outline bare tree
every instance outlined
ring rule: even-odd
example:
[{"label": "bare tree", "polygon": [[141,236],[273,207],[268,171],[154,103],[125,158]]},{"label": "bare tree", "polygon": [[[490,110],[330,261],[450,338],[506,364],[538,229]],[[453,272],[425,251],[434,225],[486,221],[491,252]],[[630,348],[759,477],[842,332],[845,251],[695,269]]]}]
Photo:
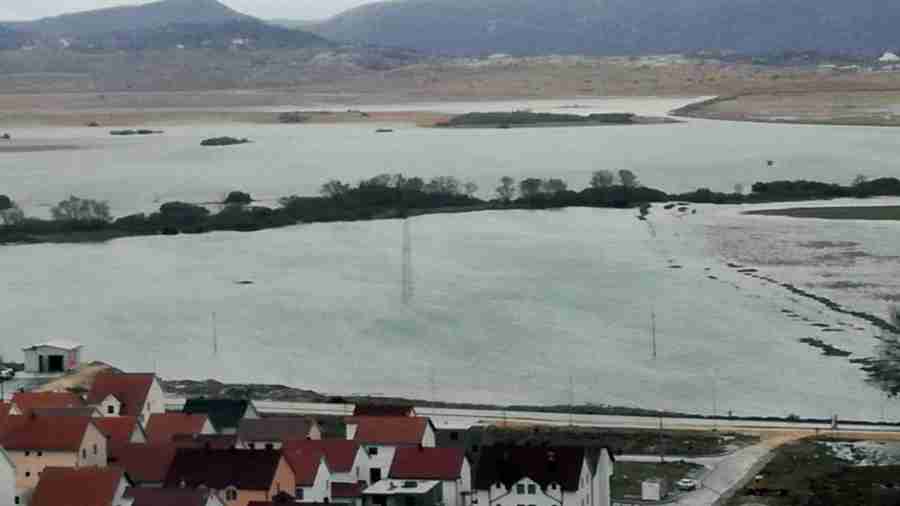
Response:
[{"label": "bare tree", "polygon": [[523,199],[533,198],[540,194],[543,186],[543,180],[536,178],[527,178],[519,182],[519,192]]},{"label": "bare tree", "polygon": [[552,178],[547,180],[542,181],[541,190],[545,193],[553,195],[567,190],[567,184],[561,179]]},{"label": "bare tree", "polygon": [[88,199],[83,199],[73,196],[71,196],[51,209],[51,214],[55,220],[64,221],[101,221],[108,222],[112,219],[110,213],[108,202]]},{"label": "bare tree", "polygon": [[858,187],[866,183],[868,180],[867,176],[863,175],[864,174],[859,174],[853,179],[852,184],[853,187]]},{"label": "bare tree", "polygon": [[736,183],[734,186],[734,193],[738,195],[743,195],[745,190],[744,184],[740,183]]},{"label": "bare tree", "polygon": [[496,188],[496,193],[499,199],[504,202],[509,202],[515,198],[516,193],[515,180],[508,176],[503,176],[500,181],[501,185]]},{"label": "bare tree", "polygon": [[633,171],[627,169],[623,169],[618,171],[618,175],[621,183],[623,187],[628,188],[637,188],[640,184],[637,177]]},{"label": "bare tree", "polygon": [[602,188],[606,188],[612,186],[614,182],[614,175],[611,171],[607,170],[600,170],[593,172],[590,182],[590,187],[597,189]]},{"label": "bare tree", "polygon": [[472,197],[478,190],[478,186],[474,182],[470,181],[464,184],[463,189],[466,196]]},{"label": "bare tree", "polygon": [[8,203],[4,201],[0,203],[5,205],[0,205],[0,221],[3,225],[12,226],[20,224],[25,218],[24,212],[22,210],[16,203],[9,199]]}]

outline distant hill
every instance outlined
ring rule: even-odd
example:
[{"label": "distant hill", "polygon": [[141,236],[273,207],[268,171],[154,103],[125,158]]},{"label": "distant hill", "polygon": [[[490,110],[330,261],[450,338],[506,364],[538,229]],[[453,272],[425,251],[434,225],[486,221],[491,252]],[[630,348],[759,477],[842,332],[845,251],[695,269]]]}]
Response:
[{"label": "distant hill", "polygon": [[577,53],[608,55],[730,50],[754,54],[786,50],[807,50],[874,53],[897,45],[900,20],[900,2],[892,0],[485,0],[392,0],[351,9],[318,25],[316,31],[328,38],[355,43],[405,47],[419,50],[455,54],[511,53],[518,54]]},{"label": "distant hill", "polygon": [[246,47],[263,49],[316,47],[329,45],[328,41],[309,32],[271,25],[253,17],[238,12],[215,0],[164,0],[135,6],[126,6],[80,12],[26,22],[7,23],[6,27],[0,26],[0,48],[20,48],[28,34],[39,43],[49,46],[62,46],[77,50],[141,50],[145,49]]},{"label": "distant hill", "polygon": [[233,10],[216,0],[164,0],[135,6],[124,6],[66,14],[27,22],[15,23],[12,27],[19,30],[47,35],[62,36],[84,36],[118,31],[141,30],[157,28],[172,24],[221,24],[232,21],[250,20],[254,18]]}]

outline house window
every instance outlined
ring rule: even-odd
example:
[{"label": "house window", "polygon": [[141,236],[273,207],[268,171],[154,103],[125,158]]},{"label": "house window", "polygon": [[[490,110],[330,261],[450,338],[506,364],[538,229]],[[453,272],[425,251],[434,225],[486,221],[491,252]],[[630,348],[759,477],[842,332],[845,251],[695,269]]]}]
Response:
[{"label": "house window", "polygon": [[535,495],[536,493],[536,485],[533,484],[529,484],[527,488],[529,496],[530,495]]},{"label": "house window", "polygon": [[458,441],[459,439],[459,433],[455,431],[452,431],[450,435],[450,439],[453,441]]},{"label": "house window", "polygon": [[115,408],[113,405],[109,405],[107,408],[107,413],[110,414],[115,414]]},{"label": "house window", "polygon": [[295,500],[300,501],[304,500],[304,489],[300,487],[297,487],[295,491]]},{"label": "house window", "polygon": [[237,491],[233,488],[228,488],[225,493],[226,501],[236,501],[238,496]]},{"label": "house window", "polygon": [[248,443],[248,448],[252,450],[255,450],[255,443]]},{"label": "house window", "polygon": [[43,452],[42,451],[38,451],[37,454],[38,458],[39,457],[43,456]]},{"label": "house window", "polygon": [[26,449],[25,453],[24,453],[26,457],[30,456],[30,451],[27,451]]},{"label": "house window", "polygon": [[82,458],[85,459],[87,458],[87,451],[86,449],[82,449]]},{"label": "house window", "polygon": [[98,455],[98,446],[99,445],[95,444],[93,446],[93,453],[95,456]]},{"label": "house window", "polygon": [[274,444],[272,443],[268,443],[265,445],[265,449],[268,450],[274,450]]},{"label": "house window", "polygon": [[370,456],[374,456],[378,454],[378,448],[376,447],[369,447],[367,451],[368,455]]},{"label": "house window", "polygon": [[[525,485],[523,484],[520,484],[516,485],[516,493],[520,495],[525,494],[526,490]],[[521,506],[525,506],[523,505],[518,505]]]},{"label": "house window", "polygon": [[25,477],[29,477],[31,476],[31,472],[30,471],[26,471],[25,473]]},{"label": "house window", "polygon": [[20,497],[18,496],[17,495],[14,499],[14,503],[17,505],[21,504],[20,503]]}]

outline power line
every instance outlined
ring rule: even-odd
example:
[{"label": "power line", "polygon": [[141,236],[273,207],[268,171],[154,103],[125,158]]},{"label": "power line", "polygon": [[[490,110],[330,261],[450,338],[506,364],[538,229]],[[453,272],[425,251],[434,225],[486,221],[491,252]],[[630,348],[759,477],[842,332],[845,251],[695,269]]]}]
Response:
[{"label": "power line", "polygon": [[410,224],[408,219],[404,219],[403,224],[402,265],[402,299],[403,303],[408,305],[412,299],[413,293],[412,255]]}]

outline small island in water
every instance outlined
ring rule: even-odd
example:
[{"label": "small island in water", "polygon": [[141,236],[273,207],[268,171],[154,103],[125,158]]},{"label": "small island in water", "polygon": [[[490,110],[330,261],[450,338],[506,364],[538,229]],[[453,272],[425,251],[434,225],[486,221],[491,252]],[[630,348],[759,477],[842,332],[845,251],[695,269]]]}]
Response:
[{"label": "small island in water", "polygon": [[246,138],[237,138],[225,136],[226,137],[219,137],[207,139],[202,141],[201,144],[203,146],[226,146],[250,143],[251,141]]},{"label": "small island in water", "polygon": [[549,113],[537,113],[529,111],[515,111],[513,112],[480,112],[463,114],[435,124],[438,128],[498,128],[502,129],[532,127],[587,126],[647,124],[679,123],[674,119],[659,117],[644,117],[629,113],[596,113],[585,115]]},{"label": "small island in water", "polygon": [[161,130],[139,129],[126,129],[124,130],[114,130],[110,131],[110,135],[117,136],[149,135],[160,134],[165,133]]}]

